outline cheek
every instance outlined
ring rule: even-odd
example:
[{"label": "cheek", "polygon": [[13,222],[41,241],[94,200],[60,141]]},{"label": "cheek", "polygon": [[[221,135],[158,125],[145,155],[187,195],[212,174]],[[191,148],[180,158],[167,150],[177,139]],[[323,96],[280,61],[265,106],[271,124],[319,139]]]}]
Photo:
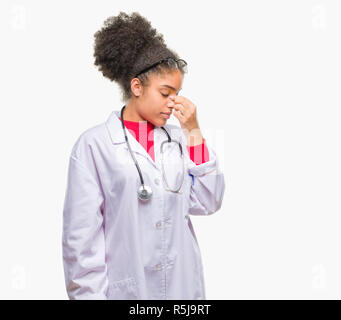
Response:
[{"label": "cheek", "polygon": [[154,111],[158,112],[158,113],[163,111],[165,108],[165,107],[167,104],[166,98],[159,94],[159,95],[154,97],[153,103],[153,107]]}]

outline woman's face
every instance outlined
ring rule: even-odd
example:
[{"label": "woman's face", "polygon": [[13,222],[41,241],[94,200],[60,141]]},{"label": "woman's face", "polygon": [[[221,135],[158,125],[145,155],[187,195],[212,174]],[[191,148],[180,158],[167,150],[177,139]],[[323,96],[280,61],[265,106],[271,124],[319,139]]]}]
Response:
[{"label": "woman's face", "polygon": [[149,86],[143,88],[143,93],[139,96],[137,106],[137,111],[142,118],[152,123],[156,126],[163,126],[167,121],[167,117],[161,113],[166,113],[171,114],[174,106],[173,103],[169,97],[171,95],[177,95],[181,89],[182,83],[182,73],[178,70],[174,70],[163,75],[152,75],[150,78]]}]

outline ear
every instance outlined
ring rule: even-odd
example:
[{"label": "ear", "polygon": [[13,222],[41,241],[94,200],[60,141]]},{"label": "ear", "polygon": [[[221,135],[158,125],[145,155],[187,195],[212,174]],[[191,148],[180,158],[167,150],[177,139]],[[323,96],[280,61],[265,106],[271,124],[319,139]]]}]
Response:
[{"label": "ear", "polygon": [[143,91],[143,87],[140,80],[137,78],[133,78],[131,81],[131,88],[132,94],[136,97],[142,95]]}]

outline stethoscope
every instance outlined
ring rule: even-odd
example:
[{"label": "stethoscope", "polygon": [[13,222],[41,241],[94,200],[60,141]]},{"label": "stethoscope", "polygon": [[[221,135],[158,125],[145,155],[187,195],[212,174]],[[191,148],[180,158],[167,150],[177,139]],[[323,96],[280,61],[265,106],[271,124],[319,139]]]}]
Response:
[{"label": "stethoscope", "polygon": [[[166,191],[168,191],[181,194],[183,192],[179,191],[183,185],[184,177],[184,156],[181,144],[177,140],[172,140],[166,129],[164,127],[160,127],[167,133],[168,140],[163,141],[160,148],[161,150],[161,159],[163,178],[165,182],[166,186]],[[180,150],[182,161],[183,166],[182,171],[182,181],[179,188],[175,190],[170,189],[167,181],[164,168],[163,153],[163,147],[166,142],[170,143],[174,142],[178,143]],[[150,199],[152,195],[152,190],[149,186],[144,184],[144,180],[139,166],[130,147],[130,146],[126,132],[123,117],[123,112],[125,108],[125,104],[121,110],[121,120],[122,126],[124,133],[126,142],[128,146],[129,151],[134,161],[138,171],[140,177],[141,185],[138,190],[138,199],[145,201]]]}]

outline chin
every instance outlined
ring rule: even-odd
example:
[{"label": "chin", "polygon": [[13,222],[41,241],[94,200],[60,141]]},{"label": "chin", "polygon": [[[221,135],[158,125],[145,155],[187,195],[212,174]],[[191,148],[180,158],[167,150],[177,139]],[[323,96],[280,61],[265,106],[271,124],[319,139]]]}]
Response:
[{"label": "chin", "polygon": [[161,120],[154,123],[154,125],[158,126],[162,126],[162,125],[166,124],[166,123],[168,119],[161,119]]}]

